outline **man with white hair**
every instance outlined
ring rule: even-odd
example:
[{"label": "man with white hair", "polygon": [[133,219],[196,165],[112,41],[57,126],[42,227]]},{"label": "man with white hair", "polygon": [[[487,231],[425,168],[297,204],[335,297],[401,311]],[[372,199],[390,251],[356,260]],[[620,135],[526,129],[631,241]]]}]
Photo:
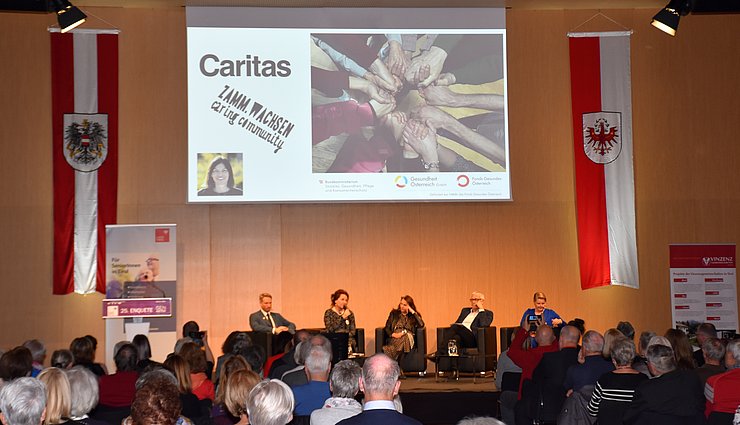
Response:
[{"label": "man with white hair", "polygon": [[602,354],[604,346],[604,338],[598,331],[590,330],[584,334],[583,339],[584,363],[571,366],[568,370],[565,377],[564,386],[567,391],[578,391],[585,386],[594,385],[603,374],[613,371],[615,367],[610,360],[606,360]]},{"label": "man with white hair", "polygon": [[475,332],[480,328],[489,327],[492,323],[495,315],[492,311],[484,309],[483,304],[485,297],[483,293],[475,291],[470,296],[471,306],[462,308],[458,318],[445,332],[443,340],[438,341],[438,352],[442,353],[446,351],[448,341],[455,340],[458,346],[464,348],[474,348],[478,346],[475,337]]},{"label": "man with white hair", "polygon": [[44,384],[35,378],[26,377],[22,377],[6,383],[0,391],[0,419],[3,425],[41,425],[45,419],[46,405],[46,392]]},{"label": "man with white hair", "polygon": [[398,393],[400,386],[399,376],[401,371],[398,363],[383,353],[378,353],[366,359],[363,366],[362,375],[359,382],[360,388],[365,393],[365,402],[362,413],[343,420],[337,423],[343,425],[368,425],[381,423],[385,425],[422,425],[419,421],[399,413],[395,408],[393,400]]},{"label": "man with white hair", "polygon": [[40,372],[44,369],[44,362],[47,354],[45,346],[42,341],[36,339],[32,339],[23,343],[23,346],[27,348],[31,351],[33,361],[32,368],[31,377],[37,377]]},{"label": "man with white hair", "polygon": [[707,400],[706,412],[708,415],[715,414],[734,414],[738,406],[740,406],[740,339],[736,339],[728,343],[725,352],[725,365],[729,368],[727,372],[709,377],[706,383],[704,390],[705,396]]},{"label": "man with white hair", "polygon": [[331,368],[331,353],[326,347],[319,345],[311,347],[310,351],[305,361],[305,372],[308,382],[302,385],[292,387],[295,403],[295,409],[294,414],[297,416],[309,416],[313,411],[321,408],[325,400],[331,397],[330,387],[328,381],[329,375]]},{"label": "man with white hair", "polygon": [[654,378],[642,382],[635,390],[633,400],[623,417],[624,424],[631,425],[688,425],[703,424],[705,420],[703,413],[704,400],[698,376],[693,371],[677,369],[675,356],[671,347],[659,344],[649,346],[647,351],[648,367]]},{"label": "man with white hair", "polygon": [[332,397],[326,400],[321,409],[316,410],[311,413],[310,425],[333,425],[342,420],[356,415],[362,412],[363,408],[361,404],[354,399],[359,391],[359,380],[362,373],[362,369],[357,363],[352,360],[342,360],[335,365],[332,370],[329,381]]},{"label": "man with white hair", "polygon": [[693,357],[695,362],[698,367],[702,366],[705,362],[702,349],[705,342],[710,338],[717,338],[717,331],[715,325],[711,323],[702,323],[697,327],[696,334],[696,342],[699,348],[693,352]]}]

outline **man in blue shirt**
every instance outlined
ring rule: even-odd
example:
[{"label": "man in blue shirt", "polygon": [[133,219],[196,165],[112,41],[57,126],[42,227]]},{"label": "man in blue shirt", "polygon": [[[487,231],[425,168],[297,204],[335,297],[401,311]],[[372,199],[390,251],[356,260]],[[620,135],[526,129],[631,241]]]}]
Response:
[{"label": "man in blue shirt", "polygon": [[305,372],[308,380],[307,384],[297,386],[292,388],[295,401],[295,405],[294,416],[308,416],[315,410],[320,409],[323,405],[324,401],[331,397],[330,387],[328,381],[329,375],[331,368],[331,353],[325,346],[317,345],[312,347],[305,361]]}]

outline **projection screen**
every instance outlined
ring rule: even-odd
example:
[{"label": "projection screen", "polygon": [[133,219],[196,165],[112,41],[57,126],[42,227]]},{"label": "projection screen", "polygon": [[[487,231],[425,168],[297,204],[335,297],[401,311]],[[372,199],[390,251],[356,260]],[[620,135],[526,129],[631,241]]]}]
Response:
[{"label": "projection screen", "polygon": [[188,203],[221,203],[473,201],[511,199],[507,97],[505,13],[503,9],[382,9],[187,7],[188,133]]}]

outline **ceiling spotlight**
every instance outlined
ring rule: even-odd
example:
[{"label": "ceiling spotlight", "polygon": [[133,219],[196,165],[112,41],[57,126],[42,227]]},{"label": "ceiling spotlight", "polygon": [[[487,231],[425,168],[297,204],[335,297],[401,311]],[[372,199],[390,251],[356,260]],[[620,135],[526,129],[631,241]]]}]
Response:
[{"label": "ceiling spotlight", "polygon": [[671,0],[665,8],[664,8],[655,15],[652,20],[651,25],[672,36],[675,36],[679,22],[681,16],[685,16],[693,10],[694,0]]},{"label": "ceiling spotlight", "polygon": [[75,28],[85,22],[87,16],[78,8],[74,6],[67,0],[53,0],[53,7],[57,15],[58,22],[62,33],[65,33]]}]

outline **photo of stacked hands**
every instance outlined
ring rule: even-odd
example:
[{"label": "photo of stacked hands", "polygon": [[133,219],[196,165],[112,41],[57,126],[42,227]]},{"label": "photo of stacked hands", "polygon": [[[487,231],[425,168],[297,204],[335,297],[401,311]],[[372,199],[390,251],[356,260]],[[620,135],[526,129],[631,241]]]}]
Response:
[{"label": "photo of stacked hands", "polygon": [[313,145],[312,167],[313,173],[443,172],[502,172],[506,170],[507,148],[505,126],[504,38],[502,34],[363,34],[313,33],[311,38],[312,141]]}]

